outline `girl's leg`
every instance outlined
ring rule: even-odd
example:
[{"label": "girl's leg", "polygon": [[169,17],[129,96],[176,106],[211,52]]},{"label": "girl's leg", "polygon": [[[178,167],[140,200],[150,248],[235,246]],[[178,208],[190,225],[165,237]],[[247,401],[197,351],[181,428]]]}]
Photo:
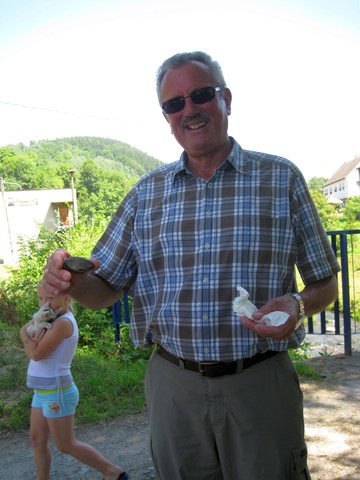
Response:
[{"label": "girl's leg", "polygon": [[33,407],[31,411],[30,424],[30,437],[34,453],[34,458],[36,473],[36,480],[50,480],[51,456],[51,452],[49,442],[50,431],[48,426],[47,419],[43,416],[42,409]]},{"label": "girl's leg", "polygon": [[96,449],[89,445],[76,440],[74,432],[74,415],[70,415],[59,418],[47,418],[48,424],[56,446],[63,453],[71,455],[79,461],[90,466],[100,472],[106,480],[117,480],[119,476],[123,471],[119,466],[112,464],[103,457]]}]

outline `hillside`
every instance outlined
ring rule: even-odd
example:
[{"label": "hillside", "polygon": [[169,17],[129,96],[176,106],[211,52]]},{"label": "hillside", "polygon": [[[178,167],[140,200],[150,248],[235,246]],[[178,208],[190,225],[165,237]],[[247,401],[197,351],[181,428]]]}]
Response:
[{"label": "hillside", "polygon": [[17,154],[25,154],[34,155],[40,164],[70,164],[77,170],[85,160],[91,159],[97,166],[106,170],[111,170],[124,173],[128,177],[140,177],[145,173],[161,165],[162,162],[131,146],[123,142],[107,138],[93,137],[72,137],[53,140],[47,140],[36,142],[32,142],[28,147],[23,144],[12,145],[5,148],[13,150]]},{"label": "hillside", "polygon": [[93,222],[95,217],[103,219],[111,217],[118,207],[119,203],[143,174],[164,164],[160,161],[129,145],[113,139],[94,137],[74,137],[52,140],[33,142],[28,147],[21,143],[0,148],[0,175],[2,188],[9,190],[21,188],[23,190],[41,190],[71,188],[74,183],[76,189],[79,218]]}]

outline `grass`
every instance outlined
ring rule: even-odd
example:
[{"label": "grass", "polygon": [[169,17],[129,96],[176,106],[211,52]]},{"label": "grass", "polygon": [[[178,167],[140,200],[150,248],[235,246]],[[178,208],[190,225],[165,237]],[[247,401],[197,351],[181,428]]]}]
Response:
[{"label": "grass", "polygon": [[[351,304],[352,314],[355,319],[359,321],[360,319],[360,257],[360,253],[356,252],[349,254],[349,289],[351,300]],[[341,284],[339,289],[342,290]]]},{"label": "grass", "polygon": [[302,362],[310,357],[308,353],[310,347],[309,343],[305,341],[301,344],[299,348],[293,350],[289,350],[290,357],[294,364],[297,372],[299,376],[309,378],[316,380],[321,380],[322,378],[321,376],[314,367],[306,364],[307,363]]},{"label": "grass", "polygon": [[[73,375],[80,392],[80,401],[76,414],[77,425],[104,420],[114,417],[139,412],[144,406],[144,379],[147,362],[143,359],[132,362],[125,362],[119,357],[113,356],[106,359],[95,353],[84,353],[79,350],[74,358],[72,368]],[[0,429],[14,430],[28,427],[31,407],[32,390],[26,387],[26,375],[28,360],[22,349],[9,348],[0,348]]]},{"label": "grass", "polygon": [[317,371],[315,367],[306,364],[299,361],[295,363],[295,367],[299,376],[303,378],[312,379],[318,381],[319,381],[323,380],[323,376]]},{"label": "grass", "polygon": [[147,362],[144,360],[139,360],[133,363],[124,362],[117,357],[111,357],[107,359],[101,358],[93,354],[79,354],[75,356],[72,369],[75,380],[80,392],[80,399],[81,403],[77,411],[77,420],[81,423],[85,423],[102,420],[124,414],[139,412],[144,407],[144,379]]}]

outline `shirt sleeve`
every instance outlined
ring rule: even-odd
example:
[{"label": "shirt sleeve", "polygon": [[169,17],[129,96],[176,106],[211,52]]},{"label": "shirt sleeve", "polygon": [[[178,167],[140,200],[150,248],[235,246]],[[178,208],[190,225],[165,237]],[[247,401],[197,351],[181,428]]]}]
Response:
[{"label": "shirt sleeve", "polygon": [[324,279],[338,272],[340,268],[330,243],[329,238],[324,229],[306,183],[301,173],[299,171],[295,185],[293,201],[294,220],[297,233],[298,258],[296,263],[298,270],[305,285]]},{"label": "shirt sleeve", "polygon": [[137,274],[137,266],[133,248],[134,207],[136,196],[136,191],[134,188],[124,199],[102,236],[93,250],[92,256],[101,262],[100,268],[94,273],[102,278],[115,289],[127,292],[131,292],[136,280]]}]

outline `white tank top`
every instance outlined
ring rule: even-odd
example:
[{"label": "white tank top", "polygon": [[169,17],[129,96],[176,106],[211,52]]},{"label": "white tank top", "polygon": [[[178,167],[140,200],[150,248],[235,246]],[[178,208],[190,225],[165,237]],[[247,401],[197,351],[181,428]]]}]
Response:
[{"label": "white tank top", "polygon": [[71,363],[74,356],[78,341],[78,326],[72,311],[61,316],[69,319],[73,327],[73,332],[71,336],[64,339],[48,357],[38,361],[31,359],[29,363],[27,374],[27,386],[31,388],[48,389],[57,388],[67,386],[72,384]]}]

